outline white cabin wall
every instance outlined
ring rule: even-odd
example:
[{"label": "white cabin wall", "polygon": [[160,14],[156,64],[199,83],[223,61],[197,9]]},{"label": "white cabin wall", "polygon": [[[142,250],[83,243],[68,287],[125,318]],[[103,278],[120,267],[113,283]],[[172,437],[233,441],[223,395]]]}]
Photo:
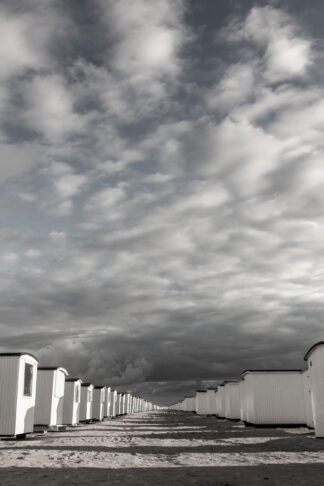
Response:
[{"label": "white cabin wall", "polygon": [[254,373],[246,375],[245,379],[248,385],[248,414],[247,421],[256,424],[306,424],[306,408],[303,378],[301,372],[288,372],[272,373]]},{"label": "white cabin wall", "polygon": [[323,374],[324,366],[324,346],[320,345],[312,351],[308,359],[308,368],[311,385],[311,396],[313,417],[314,419],[315,436],[323,438],[324,436],[324,372]]},{"label": "white cabin wall", "polygon": [[[37,371],[38,363],[32,356],[26,355],[22,355],[20,360],[18,381],[17,398],[16,430],[15,434],[20,434],[33,432],[34,426],[35,407],[36,399]],[[24,396],[24,385],[25,365],[26,363],[33,366],[33,372],[32,393],[31,397]]]},{"label": "white cabin wall", "polygon": [[38,370],[37,375],[36,401],[35,410],[35,416],[34,420],[36,425],[51,425],[52,417],[52,403],[53,395],[54,379],[54,375],[53,370]]},{"label": "white cabin wall", "polygon": [[314,422],[312,406],[311,391],[311,383],[310,379],[309,370],[307,369],[302,372],[302,374],[304,386],[305,402],[306,406],[306,423],[308,427],[313,428],[314,428]]},{"label": "white cabin wall", "polygon": [[75,382],[65,382],[65,388],[64,395],[63,408],[62,423],[65,424],[70,425],[74,423],[73,420],[74,398],[74,396]]},{"label": "white cabin wall", "polygon": [[196,413],[200,415],[207,415],[208,413],[208,401],[207,392],[197,392],[196,399]]},{"label": "white cabin wall", "polygon": [[226,383],[224,389],[225,387],[225,418],[234,420],[235,419],[240,419],[240,402],[239,383]]},{"label": "white cabin wall", "polygon": [[63,422],[63,407],[64,401],[65,379],[65,373],[59,369],[53,372],[54,376],[53,393],[52,405],[51,416],[51,423],[48,425],[61,425]]},{"label": "white cabin wall", "polygon": [[20,356],[0,356],[0,388],[2,392],[0,396],[0,435],[16,435],[16,420],[21,412],[21,404],[18,404],[18,379],[20,363]]}]

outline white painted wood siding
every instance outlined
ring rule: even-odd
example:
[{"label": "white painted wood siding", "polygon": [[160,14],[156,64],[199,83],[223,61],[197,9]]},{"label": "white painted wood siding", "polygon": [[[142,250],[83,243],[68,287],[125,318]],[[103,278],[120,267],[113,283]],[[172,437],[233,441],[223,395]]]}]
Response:
[{"label": "white painted wood siding", "polygon": [[52,404],[54,388],[54,374],[53,370],[38,370],[37,375],[36,403],[35,408],[35,425],[55,425],[52,422]]},{"label": "white painted wood siding", "polygon": [[305,401],[303,377],[301,372],[294,372],[285,371],[281,372],[271,372],[249,373],[245,374],[247,409],[247,421],[253,424],[262,424],[266,425],[281,424],[306,424],[306,405]]},{"label": "white painted wood siding", "polygon": [[211,390],[207,390],[208,411],[209,416],[210,415],[212,415],[216,414],[216,397],[214,388],[213,390],[209,389]]},{"label": "white painted wood siding", "polygon": [[199,415],[207,415],[208,413],[208,405],[207,392],[196,392],[196,413]]},{"label": "white painted wood siding", "polygon": [[92,418],[93,393],[93,385],[89,385],[91,386],[81,386],[81,391],[80,412],[80,421],[84,421],[91,420]]},{"label": "white painted wood siding", "polygon": [[117,397],[117,392],[118,391],[115,390],[111,391],[111,404],[110,411],[111,417],[115,417],[116,415]]},{"label": "white painted wood siding", "polygon": [[93,391],[93,418],[97,420],[103,420],[104,416],[105,393],[105,388],[101,388],[99,389],[95,388]]},{"label": "white painted wood siding", "polygon": [[311,393],[312,411],[314,420],[315,436],[319,438],[324,438],[324,345],[320,344],[313,350],[308,358],[308,368],[311,386]]},{"label": "white painted wood siding", "polygon": [[304,385],[304,389],[306,408],[306,417],[307,421],[306,422],[308,427],[313,428],[314,428],[314,422],[312,406],[311,391],[311,384],[309,370],[307,369],[302,372],[302,373]]},{"label": "white painted wood siding", "polygon": [[239,382],[235,383],[226,383],[224,387],[225,401],[225,418],[230,419],[240,419],[240,399],[239,386]]},{"label": "white painted wood siding", "polygon": [[106,387],[105,400],[105,409],[104,416],[107,417],[111,416],[111,389],[110,387]]},{"label": "white painted wood siding", "polygon": [[63,407],[63,414],[62,423],[66,425],[76,425],[79,421],[80,402],[81,392],[81,381],[79,380],[74,382],[66,381],[65,384],[64,396]]},{"label": "white painted wood siding", "polygon": [[[36,397],[37,373],[38,362],[31,355],[22,355],[20,361],[18,381],[17,400],[16,430],[15,434],[31,433],[34,428],[34,420]],[[33,366],[33,371],[32,392],[31,396],[25,396],[24,394],[25,364]]]},{"label": "white painted wood siding", "polygon": [[245,385],[245,381],[246,380],[242,379],[239,384],[240,402],[240,419],[245,422],[247,422],[247,405],[246,396]]},{"label": "white painted wood siding", "polygon": [[222,418],[226,417],[225,416],[225,394],[224,385],[220,385],[219,387],[218,385],[217,399],[216,397],[217,403],[216,401],[217,407],[217,415]]},{"label": "white painted wood siding", "polygon": [[[35,394],[37,374],[37,361],[27,354],[20,356],[0,356],[0,435],[14,435],[27,433],[33,431],[34,420]],[[24,381],[25,363],[33,365],[33,375],[32,396],[28,397],[24,396]]]}]

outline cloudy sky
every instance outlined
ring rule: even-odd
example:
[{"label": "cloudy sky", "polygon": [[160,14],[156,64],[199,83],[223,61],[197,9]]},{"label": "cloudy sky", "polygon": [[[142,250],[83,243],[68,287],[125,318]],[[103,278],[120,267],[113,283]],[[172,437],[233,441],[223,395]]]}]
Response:
[{"label": "cloudy sky", "polygon": [[164,402],[228,378],[237,378],[243,369],[301,367],[306,348],[324,337],[324,117],[322,0],[251,1],[212,0],[0,0],[0,207],[0,316],[1,350],[26,350],[37,354],[42,364],[63,365],[72,373],[99,384],[105,383]]}]

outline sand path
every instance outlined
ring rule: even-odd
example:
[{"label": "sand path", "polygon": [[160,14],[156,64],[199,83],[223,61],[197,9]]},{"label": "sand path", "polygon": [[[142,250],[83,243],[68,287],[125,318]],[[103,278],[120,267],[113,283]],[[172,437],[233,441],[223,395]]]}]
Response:
[{"label": "sand path", "polygon": [[241,423],[219,420],[214,417],[200,417],[191,413],[161,411],[134,415],[69,429],[65,432],[50,433],[45,436],[34,434],[22,441],[0,441],[0,485],[58,485],[71,484],[144,485],[197,485],[208,486],[257,485],[261,484],[293,486],[304,485],[324,485],[324,440],[315,440],[313,432],[305,428],[289,429],[263,429],[247,428]]}]

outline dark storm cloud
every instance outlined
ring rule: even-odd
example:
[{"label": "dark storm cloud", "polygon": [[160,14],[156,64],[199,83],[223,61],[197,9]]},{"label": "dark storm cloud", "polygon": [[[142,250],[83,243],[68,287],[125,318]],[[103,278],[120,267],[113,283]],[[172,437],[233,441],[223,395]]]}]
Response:
[{"label": "dark storm cloud", "polygon": [[73,375],[168,401],[229,378],[238,378],[244,368],[302,367],[305,348],[323,337],[323,187],[324,175],[322,165],[324,111],[322,80],[321,34],[318,19],[323,6],[317,2],[260,2],[141,0],[103,0],[70,2],[30,0],[26,2],[3,2],[0,7],[0,25],[3,39],[0,49],[0,117],[1,249],[0,297],[2,349],[30,350],[45,364],[65,366]]}]

